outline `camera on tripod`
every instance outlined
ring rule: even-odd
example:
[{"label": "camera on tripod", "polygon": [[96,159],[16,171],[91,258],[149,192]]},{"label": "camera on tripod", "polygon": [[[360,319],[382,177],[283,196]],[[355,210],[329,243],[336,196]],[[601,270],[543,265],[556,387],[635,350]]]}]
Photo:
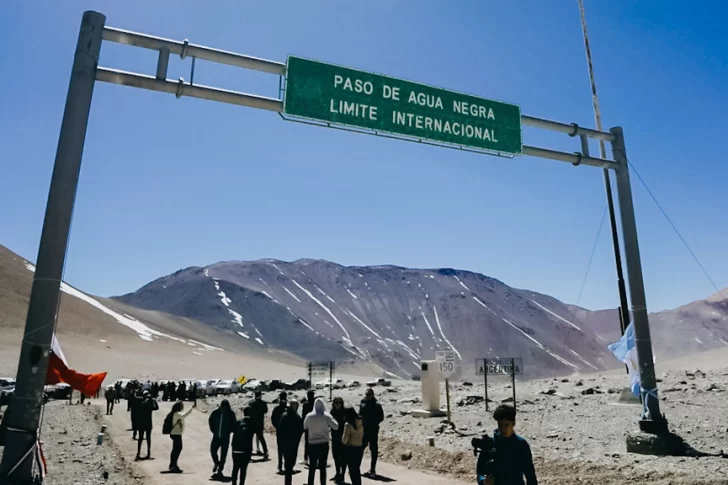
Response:
[{"label": "camera on tripod", "polygon": [[488,476],[493,475],[495,466],[495,458],[496,452],[494,439],[487,434],[479,438],[473,438],[471,441],[471,445],[473,449],[474,456],[478,456],[476,468],[477,474],[479,476]]}]

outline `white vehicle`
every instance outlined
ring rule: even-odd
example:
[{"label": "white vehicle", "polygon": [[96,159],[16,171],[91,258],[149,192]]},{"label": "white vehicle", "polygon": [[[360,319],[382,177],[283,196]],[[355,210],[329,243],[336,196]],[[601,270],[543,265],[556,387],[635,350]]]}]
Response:
[{"label": "white vehicle", "polygon": [[197,393],[198,397],[202,397],[209,396],[214,394],[217,382],[216,380],[198,380],[187,384],[188,390],[192,384],[197,385]]},{"label": "white vehicle", "polygon": [[344,381],[343,379],[337,378],[338,379],[334,379],[332,383],[332,387],[335,389],[343,389],[347,387],[347,385]]},{"label": "white vehicle", "polygon": [[359,381],[355,380],[349,382],[347,387],[352,388],[357,388],[361,386],[361,384]]},{"label": "white vehicle", "polygon": [[248,381],[247,381],[245,385],[244,384],[242,388],[244,391],[253,392],[260,389],[262,386],[262,382],[256,379],[252,379]]},{"label": "white vehicle", "polygon": [[217,383],[215,391],[215,395],[229,395],[240,392],[240,385],[234,380],[222,380]]},{"label": "white vehicle", "polygon": [[325,379],[325,380],[320,381],[315,384],[315,388],[319,390],[327,388],[330,386],[330,382],[329,379]]},{"label": "white vehicle", "polygon": [[8,390],[15,387],[16,382],[15,378],[5,377],[0,377],[0,390]]},{"label": "white vehicle", "polygon": [[391,386],[392,382],[383,378],[379,378],[379,379],[373,381],[369,381],[366,383],[368,387],[374,387],[378,386],[387,387]]}]

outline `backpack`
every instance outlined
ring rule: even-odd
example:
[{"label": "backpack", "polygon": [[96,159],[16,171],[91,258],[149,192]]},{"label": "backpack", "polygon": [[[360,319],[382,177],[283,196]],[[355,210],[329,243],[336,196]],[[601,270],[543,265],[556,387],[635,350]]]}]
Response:
[{"label": "backpack", "polygon": [[173,413],[171,412],[169,413],[168,413],[164,420],[162,428],[162,434],[165,435],[169,435],[171,432],[174,426],[173,419]]}]

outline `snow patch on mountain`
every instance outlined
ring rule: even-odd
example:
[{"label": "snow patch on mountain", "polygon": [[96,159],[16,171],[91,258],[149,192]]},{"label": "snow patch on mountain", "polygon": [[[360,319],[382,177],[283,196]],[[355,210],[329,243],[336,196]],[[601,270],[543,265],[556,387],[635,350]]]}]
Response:
[{"label": "snow patch on mountain", "polygon": [[455,347],[447,338],[444,333],[441,325],[437,310],[437,309],[433,304],[433,307],[436,323],[443,340],[444,340],[455,353],[458,357],[459,360],[462,360],[462,355]]}]

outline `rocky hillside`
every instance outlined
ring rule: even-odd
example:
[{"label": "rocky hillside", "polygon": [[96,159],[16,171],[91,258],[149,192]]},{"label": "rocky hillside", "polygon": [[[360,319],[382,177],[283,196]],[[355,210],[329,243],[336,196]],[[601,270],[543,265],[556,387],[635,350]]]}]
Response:
[{"label": "rocky hillside", "polygon": [[[728,288],[703,300],[695,301],[675,309],[650,314],[650,327],[656,359],[663,360],[713,349],[728,346]],[[580,308],[572,307],[572,318],[582,322],[593,330],[602,341],[612,342],[619,338],[619,328],[615,323],[618,314],[617,310],[590,311]]]},{"label": "rocky hillside", "polygon": [[204,267],[191,267],[159,279],[130,294],[118,297],[118,301],[141,308],[160,311],[200,321],[221,329],[232,331],[240,339],[256,342],[261,347],[281,349],[310,357],[310,345],[315,342],[317,357],[339,359],[334,350],[338,348],[350,359],[374,362],[393,375],[408,378],[418,372],[420,360],[434,358],[436,350],[453,350],[461,361],[464,376],[474,373],[474,359],[481,357],[523,357],[526,375],[533,377],[600,370],[617,365],[601,338],[592,328],[573,318],[572,308],[548,296],[512,288],[495,279],[471,272],[449,269],[423,270],[389,266],[367,267],[344,267],[327,261],[303,260],[287,263],[273,259],[252,262],[224,262]]},{"label": "rocky hillside", "polygon": [[[109,371],[108,381],[122,377],[169,378],[231,378],[242,374],[270,378],[297,377],[303,374],[303,360],[289,353],[260,348],[256,343],[240,339],[231,339],[229,334],[191,319],[137,308],[112,300],[91,296],[63,282],[58,318],[57,334],[65,354],[73,368],[83,372]],[[0,245],[0,375],[15,375],[35,267],[23,258]]]}]

